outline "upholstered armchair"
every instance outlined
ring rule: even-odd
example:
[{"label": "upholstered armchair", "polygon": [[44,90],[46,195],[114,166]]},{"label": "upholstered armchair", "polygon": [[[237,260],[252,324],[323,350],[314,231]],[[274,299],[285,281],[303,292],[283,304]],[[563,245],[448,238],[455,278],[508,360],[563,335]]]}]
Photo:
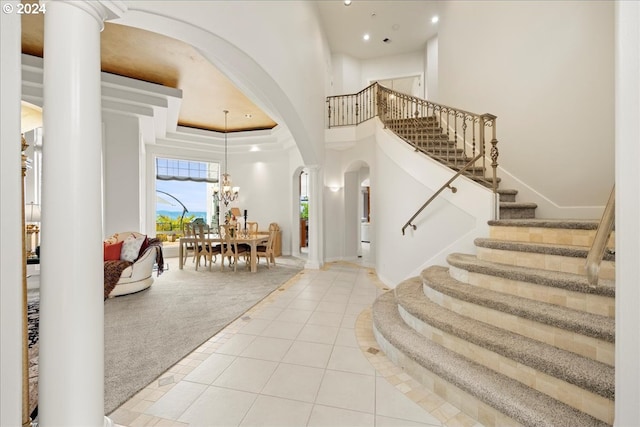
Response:
[{"label": "upholstered armchair", "polygon": [[[123,249],[120,250],[120,257],[115,259],[121,261],[126,261],[129,265],[122,265],[123,269],[115,286],[108,294],[108,297],[112,297],[137,292],[150,287],[153,282],[152,274],[154,265],[158,258],[158,251],[161,251],[161,246],[157,245],[149,245],[146,236],[140,233],[134,232],[117,233],[105,240],[105,267],[109,248],[113,245],[117,247],[112,250],[116,251],[121,242],[124,249],[127,243],[135,240],[142,241],[138,247],[135,242],[131,250],[135,251],[135,245],[138,249],[135,255],[126,256]],[[105,288],[107,279],[105,274]],[[115,252],[111,259],[115,258]],[[144,246],[147,241],[146,248]]]}]

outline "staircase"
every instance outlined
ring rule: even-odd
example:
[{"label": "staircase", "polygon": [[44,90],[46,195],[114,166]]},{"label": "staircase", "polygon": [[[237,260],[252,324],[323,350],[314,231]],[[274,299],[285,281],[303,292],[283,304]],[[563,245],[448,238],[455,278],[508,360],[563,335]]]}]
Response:
[{"label": "staircase", "polygon": [[[490,222],[490,236],[475,239],[476,255],[452,253],[447,258],[448,266],[430,266],[420,276],[408,279],[376,300],[372,309],[374,336],[387,357],[425,386],[486,426],[604,426],[613,424],[615,390],[614,363],[615,259],[613,254],[607,254],[601,266],[600,285],[591,288],[583,271],[587,254],[596,233],[598,221],[541,220],[535,218],[536,204],[517,202],[517,190],[497,188],[493,177],[497,159],[496,117],[490,114],[476,114],[434,103],[394,91],[375,83],[358,94],[327,97],[329,127],[356,125],[377,116],[387,128],[420,152],[499,194],[499,220]],[[441,186],[414,216],[419,215],[431,200],[450,185],[451,181]]]},{"label": "staircase", "polygon": [[[414,147],[418,151],[447,166],[453,170],[457,171],[470,161],[473,155],[477,154],[473,147],[459,148],[455,137],[445,133],[438,120],[434,115],[420,118],[408,118],[385,120],[385,126],[406,142]],[[499,210],[501,219],[516,219],[535,218],[535,210],[538,206],[534,203],[528,203],[516,202],[517,189],[498,189],[500,200]],[[486,166],[475,165],[463,171],[463,175],[489,188],[492,188],[492,181],[486,177]]]},{"label": "staircase", "polygon": [[600,287],[591,288],[582,272],[586,256],[598,226],[596,221],[543,220],[531,218],[515,200],[515,191],[500,191],[501,212],[516,213],[513,217],[490,222],[490,237],[475,239],[477,255],[452,253],[447,257],[448,267],[430,266],[418,277],[408,279],[378,298],[373,307],[374,333],[379,344],[390,359],[427,387],[485,425],[564,426],[603,426],[612,424],[614,409],[614,353],[615,255],[607,254],[601,268]]},{"label": "staircase", "polygon": [[[615,257],[607,252],[601,267],[600,286],[591,288],[583,272],[586,258],[598,225],[598,221],[535,220],[536,204],[517,202],[517,190],[498,188],[500,220],[490,222],[490,236],[476,238],[476,255],[453,253],[447,257],[448,266],[432,266],[379,297],[373,307],[374,333],[379,344],[390,359],[427,387],[485,425],[562,426],[604,426],[613,424],[615,383],[614,366]],[[473,148],[460,149],[455,137],[445,133],[435,116],[386,120],[385,126],[419,151],[455,170],[460,170],[477,152]],[[466,177],[491,188],[484,166],[474,166],[462,172]]]}]

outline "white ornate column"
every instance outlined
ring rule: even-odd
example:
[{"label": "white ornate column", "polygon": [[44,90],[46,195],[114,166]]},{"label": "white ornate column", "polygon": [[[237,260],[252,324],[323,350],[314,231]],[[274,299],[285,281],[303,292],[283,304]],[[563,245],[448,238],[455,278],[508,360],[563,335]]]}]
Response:
[{"label": "white ornate column", "polygon": [[323,219],[322,214],[323,188],[320,167],[316,165],[307,166],[309,178],[309,206],[308,257],[305,268],[318,269],[322,267],[323,263],[323,242],[322,225]]},{"label": "white ornate column", "polygon": [[640,155],[640,124],[638,120],[640,113],[640,2],[620,1],[615,6],[616,39],[615,54],[616,67],[615,108],[616,112],[615,135],[615,147],[616,233],[615,240],[616,258],[615,367],[615,426],[628,426],[637,425],[640,419],[640,337],[637,329],[640,322],[640,289],[637,282],[640,277],[640,266],[638,262],[638,254],[640,250],[640,172],[638,168],[638,159]]},{"label": "white ornate column", "polygon": [[102,146],[100,36],[104,20],[123,12],[118,3],[53,0],[46,2],[44,54],[44,119],[40,305],[39,398],[39,419],[42,426],[100,426],[111,423],[104,415],[104,329],[101,180],[101,150]]},{"label": "white ornate column", "polygon": [[23,289],[22,284],[22,255],[20,251],[24,237],[22,226],[21,190],[22,186],[21,157],[21,123],[20,110],[21,88],[21,19],[16,10],[17,2],[2,2],[2,11],[0,16],[0,168],[2,175],[0,182],[0,204],[1,208],[0,221],[0,347],[2,353],[0,357],[0,426],[18,426],[22,424],[22,351],[23,347],[22,320]]}]

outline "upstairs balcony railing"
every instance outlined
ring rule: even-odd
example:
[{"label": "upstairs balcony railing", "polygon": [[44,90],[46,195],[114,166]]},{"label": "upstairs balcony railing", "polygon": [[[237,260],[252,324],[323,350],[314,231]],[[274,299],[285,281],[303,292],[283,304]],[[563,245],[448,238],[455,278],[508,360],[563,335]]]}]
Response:
[{"label": "upstairs balcony railing", "polygon": [[416,150],[425,154],[455,170],[456,174],[439,188],[436,192],[407,222],[402,229],[403,234],[408,225],[416,229],[412,222],[444,189],[457,190],[450,184],[462,174],[496,192],[498,187],[497,170],[498,153],[496,131],[496,116],[489,114],[478,114],[432,102],[413,96],[395,91],[375,83],[355,94],[327,97],[327,115],[329,128],[357,125],[378,116],[384,125],[409,144]]}]

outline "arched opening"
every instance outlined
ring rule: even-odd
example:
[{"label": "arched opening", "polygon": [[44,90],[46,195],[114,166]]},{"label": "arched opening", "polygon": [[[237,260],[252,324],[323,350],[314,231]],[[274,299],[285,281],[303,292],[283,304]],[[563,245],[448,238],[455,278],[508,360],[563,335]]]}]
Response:
[{"label": "arched opening", "polygon": [[369,165],[363,161],[358,161],[349,166],[344,174],[345,193],[344,198],[345,210],[345,239],[344,243],[345,251],[345,258],[354,260],[368,266],[374,266],[374,252],[372,248],[374,244],[374,236],[372,224],[373,213],[371,209],[371,202],[372,192]]},{"label": "arched opening", "polygon": [[310,200],[309,195],[309,175],[306,170],[302,170],[299,175],[299,196],[298,200],[299,212],[299,226],[300,232],[299,245],[301,254],[306,256],[308,254],[309,240],[309,204]]}]

